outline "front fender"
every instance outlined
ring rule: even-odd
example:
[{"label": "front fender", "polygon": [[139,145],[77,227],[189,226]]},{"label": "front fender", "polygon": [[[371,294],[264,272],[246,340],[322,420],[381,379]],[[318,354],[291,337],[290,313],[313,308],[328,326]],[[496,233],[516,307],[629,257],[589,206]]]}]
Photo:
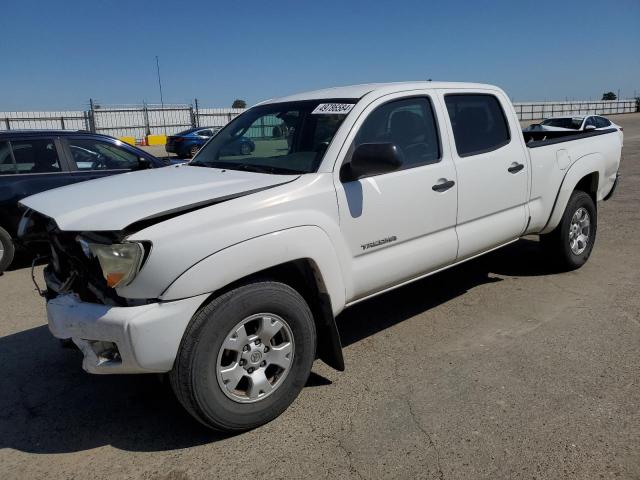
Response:
[{"label": "front fender", "polygon": [[316,226],[302,226],[277,231],[244,241],[215,252],[191,267],[174,280],[160,296],[161,300],[174,300],[213,292],[247,276],[287,262],[302,259],[310,259],[314,262],[323,281],[330,299],[332,312],[335,316],[343,309],[346,302],[345,295],[345,287],[337,255],[330,239],[322,229]]},{"label": "front fender", "polygon": [[568,170],[562,182],[550,217],[545,227],[540,233],[543,234],[551,232],[560,222],[572,193],[582,178],[595,172],[598,172],[597,200],[601,200],[608,192],[607,185],[610,190],[612,183],[608,183],[608,179],[605,174],[605,161],[604,156],[600,153],[593,153],[582,157],[575,161]]}]

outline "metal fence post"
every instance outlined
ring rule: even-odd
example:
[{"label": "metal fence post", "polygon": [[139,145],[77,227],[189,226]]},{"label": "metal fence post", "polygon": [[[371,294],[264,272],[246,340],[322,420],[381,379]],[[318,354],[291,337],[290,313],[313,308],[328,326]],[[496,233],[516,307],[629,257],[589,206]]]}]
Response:
[{"label": "metal fence post", "polygon": [[145,131],[147,136],[151,134],[149,121],[148,110],[146,102],[143,102],[143,115]]},{"label": "metal fence post", "polygon": [[7,130],[11,130],[10,121],[9,117],[5,118],[6,128]]},{"label": "metal fence post", "polygon": [[189,105],[189,114],[191,126],[194,128],[196,127],[195,115],[194,111],[194,107],[191,105]]},{"label": "metal fence post", "polygon": [[91,133],[96,133],[95,111],[95,107],[94,102],[92,98],[90,98],[90,108],[89,112],[85,112],[87,113],[87,118],[88,128]]},{"label": "metal fence post", "polygon": [[64,116],[63,118],[61,115],[60,119],[61,125],[61,129],[64,130],[65,130]]},{"label": "metal fence post", "polygon": [[193,122],[193,126],[199,128],[200,126],[200,122],[199,103],[197,98],[194,99],[195,109],[195,113]]}]

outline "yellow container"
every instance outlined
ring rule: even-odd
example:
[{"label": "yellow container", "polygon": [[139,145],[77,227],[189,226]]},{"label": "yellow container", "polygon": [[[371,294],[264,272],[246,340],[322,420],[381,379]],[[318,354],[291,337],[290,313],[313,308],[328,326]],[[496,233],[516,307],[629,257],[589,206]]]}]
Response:
[{"label": "yellow container", "polygon": [[167,137],[164,135],[148,135],[147,138],[147,145],[151,146],[152,145],[165,145],[166,143]]},{"label": "yellow container", "polygon": [[136,138],[131,136],[123,136],[118,139],[125,143],[136,146],[135,145],[136,143]]}]

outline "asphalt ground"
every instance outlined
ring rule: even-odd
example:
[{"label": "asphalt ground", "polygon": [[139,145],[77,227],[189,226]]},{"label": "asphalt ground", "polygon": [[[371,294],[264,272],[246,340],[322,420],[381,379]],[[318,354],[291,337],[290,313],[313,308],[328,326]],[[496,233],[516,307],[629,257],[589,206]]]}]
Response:
[{"label": "asphalt ground", "polygon": [[338,317],[348,369],[341,374],[316,361],[309,383],[289,410],[266,426],[235,436],[212,433],[190,418],[156,376],[92,376],[81,371],[81,353],[60,347],[47,331],[44,305],[33,289],[28,268],[18,268],[0,277],[0,479],[103,479],[298,478],[559,479],[640,478],[640,114],[610,117],[626,129],[621,184],[612,200],[599,204],[598,242],[588,263],[578,271],[558,274],[545,262],[535,238],[526,238],[501,250],[358,305]]}]

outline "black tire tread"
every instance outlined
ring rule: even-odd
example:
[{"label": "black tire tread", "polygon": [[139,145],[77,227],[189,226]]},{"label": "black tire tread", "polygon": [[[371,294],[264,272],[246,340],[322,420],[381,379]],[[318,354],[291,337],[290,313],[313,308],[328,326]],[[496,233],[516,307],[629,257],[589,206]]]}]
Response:
[{"label": "black tire tread", "polygon": [[[581,190],[576,190],[572,192],[562,217],[556,228],[549,233],[540,236],[541,244],[548,258],[554,266],[563,271],[570,271],[581,267],[587,261],[591,254],[595,243],[597,231],[597,208],[592,198],[588,193]],[[583,205],[589,207],[591,215],[592,229],[590,244],[580,261],[575,260],[566,240],[563,230],[568,224],[578,205]]]},{"label": "black tire tread", "polygon": [[15,254],[15,247],[12,239],[9,233],[4,229],[0,226],[0,242],[2,242],[4,249],[4,254],[0,262],[0,275],[11,265]]},{"label": "black tire tread", "polygon": [[[266,287],[281,291],[289,294],[294,293],[306,304],[298,292],[286,284],[266,280],[246,284],[221,294],[211,300],[193,316],[183,335],[173,368],[169,373],[170,384],[178,400],[189,413],[201,423],[209,428],[225,431],[246,431],[247,427],[239,428],[233,425],[213,425],[206,417],[198,403],[195,392],[192,387],[191,375],[191,364],[193,357],[193,353],[202,337],[200,333],[207,323],[211,314],[215,312],[220,306],[233,299],[239,291],[248,287]],[[315,350],[312,357],[315,358]]]}]

